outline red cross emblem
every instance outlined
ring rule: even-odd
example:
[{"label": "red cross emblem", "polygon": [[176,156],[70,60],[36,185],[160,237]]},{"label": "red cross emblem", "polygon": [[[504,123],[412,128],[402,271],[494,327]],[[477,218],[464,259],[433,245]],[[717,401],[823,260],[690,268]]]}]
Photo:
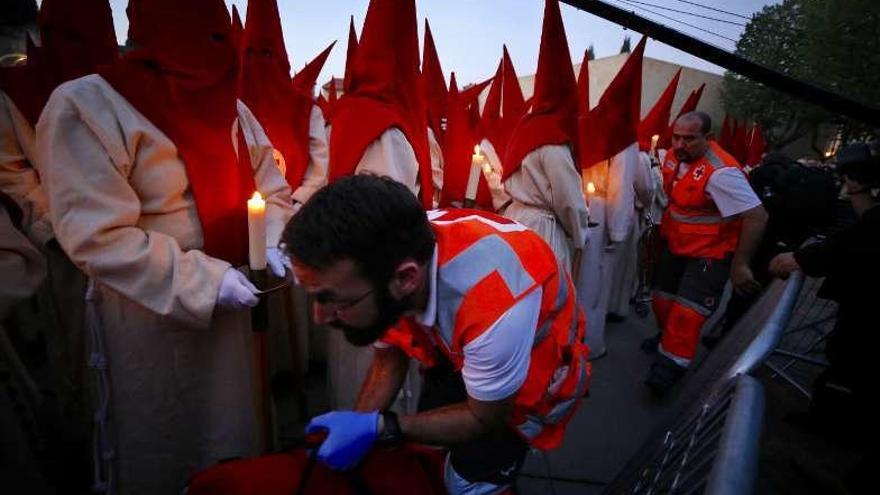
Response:
[{"label": "red cross emblem", "polygon": [[705,165],[701,165],[695,169],[693,173],[694,179],[698,181],[701,180],[702,177],[705,171]]}]

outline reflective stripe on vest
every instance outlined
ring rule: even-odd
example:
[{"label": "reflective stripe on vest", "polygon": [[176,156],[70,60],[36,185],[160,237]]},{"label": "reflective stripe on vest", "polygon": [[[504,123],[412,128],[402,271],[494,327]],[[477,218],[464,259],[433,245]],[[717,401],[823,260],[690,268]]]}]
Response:
[{"label": "reflective stripe on vest", "polygon": [[[533,347],[539,345],[548,335],[556,317],[564,307],[569,295],[568,277],[565,276],[565,270],[561,262],[557,262],[558,287],[557,296],[553,309],[539,328],[534,338]],[[575,331],[576,331],[577,320],[574,317]]]},{"label": "reflective stripe on vest", "polygon": [[713,224],[730,223],[736,221],[736,217],[731,217],[725,218],[719,215],[691,216],[682,214],[673,210],[669,211],[670,218],[680,223],[701,224],[709,225]]},{"label": "reflective stripe on vest", "polygon": [[500,274],[514,298],[520,297],[525,291],[535,286],[535,281],[521,263],[517,254],[509,244],[497,235],[490,235],[478,240],[446,263],[443,270],[439,270],[437,283],[438,297],[438,321],[439,333],[448,349],[452,350],[455,318],[465,297],[474,285],[496,271]]}]

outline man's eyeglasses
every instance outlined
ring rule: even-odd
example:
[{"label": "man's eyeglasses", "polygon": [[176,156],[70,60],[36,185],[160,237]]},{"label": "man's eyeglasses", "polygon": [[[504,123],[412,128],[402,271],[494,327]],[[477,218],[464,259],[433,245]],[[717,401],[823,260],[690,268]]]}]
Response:
[{"label": "man's eyeglasses", "polygon": [[352,299],[345,300],[335,299],[325,294],[318,294],[315,298],[315,302],[328,310],[332,311],[337,314],[349,310],[364,300],[368,296],[376,290],[372,289],[361,295]]}]

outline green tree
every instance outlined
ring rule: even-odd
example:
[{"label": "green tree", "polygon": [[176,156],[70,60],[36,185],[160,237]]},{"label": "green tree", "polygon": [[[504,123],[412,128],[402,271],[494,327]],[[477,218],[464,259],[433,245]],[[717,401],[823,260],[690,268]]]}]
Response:
[{"label": "green tree", "polygon": [[591,44],[588,48],[586,54],[587,52],[587,60],[593,60],[595,59],[595,55],[594,46]]},{"label": "green tree", "polygon": [[[880,74],[877,70],[880,34],[878,27],[878,3],[874,0],[785,0],[779,4],[767,6],[748,23],[736,47],[736,53],[752,61],[813,84],[875,105],[880,91]],[[841,126],[845,136],[850,137],[873,132],[862,125],[733,73],[728,71],[725,76],[722,98],[727,112],[737,119],[761,122],[772,146],[783,146],[804,136],[816,137],[819,126],[828,123]]]},{"label": "green tree", "polygon": [[625,36],[619,53],[630,53],[631,51],[631,39],[629,36]]}]

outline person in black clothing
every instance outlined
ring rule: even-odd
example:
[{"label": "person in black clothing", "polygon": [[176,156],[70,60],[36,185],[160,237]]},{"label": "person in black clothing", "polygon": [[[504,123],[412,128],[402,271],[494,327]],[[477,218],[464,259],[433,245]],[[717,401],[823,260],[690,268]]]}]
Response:
[{"label": "person in black clothing", "polygon": [[851,445],[867,447],[865,438],[876,438],[878,408],[869,393],[877,387],[878,329],[878,304],[880,300],[880,141],[848,145],[837,154],[837,167],[844,180],[844,189],[858,217],[855,224],[823,241],[808,245],[794,252],[782,253],[773,258],[769,268],[772,273],[784,278],[797,269],[812,277],[827,277],[818,296],[835,300],[840,305],[837,321],[827,343],[826,354],[830,366],[815,380],[810,409],[810,421],[814,425]]}]

